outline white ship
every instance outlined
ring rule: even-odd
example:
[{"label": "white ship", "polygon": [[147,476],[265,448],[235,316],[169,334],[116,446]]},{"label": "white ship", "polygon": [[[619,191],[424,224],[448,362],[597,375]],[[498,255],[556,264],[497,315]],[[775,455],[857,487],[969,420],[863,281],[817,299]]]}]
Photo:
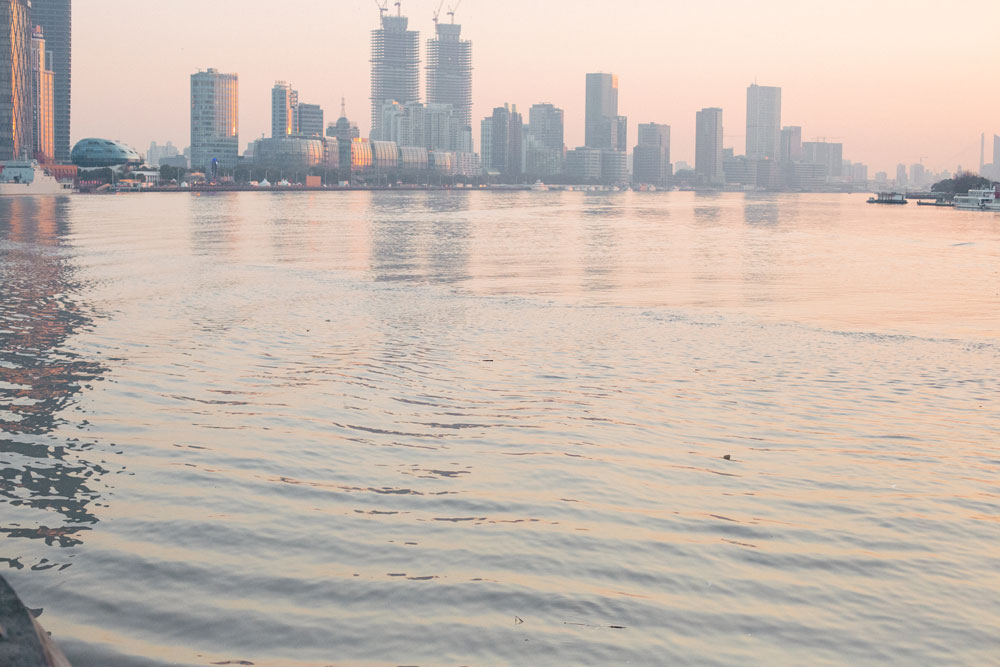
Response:
[{"label": "white ship", "polygon": [[954,203],[956,208],[966,210],[1000,211],[1000,185],[996,185],[995,189],[979,190],[970,190],[967,195],[959,195],[954,198]]},{"label": "white ship", "polygon": [[0,196],[41,196],[67,194],[73,193],[73,183],[61,183],[42,169],[36,161],[7,161],[0,163]]}]

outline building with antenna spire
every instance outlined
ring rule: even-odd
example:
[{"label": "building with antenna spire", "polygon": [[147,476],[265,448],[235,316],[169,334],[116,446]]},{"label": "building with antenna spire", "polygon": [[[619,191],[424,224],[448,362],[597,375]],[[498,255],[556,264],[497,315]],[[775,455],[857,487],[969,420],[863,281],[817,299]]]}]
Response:
[{"label": "building with antenna spire", "polygon": [[396,16],[388,12],[386,0],[379,3],[381,27],[371,32],[371,106],[372,138],[381,136],[382,109],[386,102],[396,102],[403,104],[420,101],[419,74],[420,70],[419,31],[408,30],[408,18],[401,14],[401,2],[395,2]]},{"label": "building with antenna spire", "polygon": [[[450,23],[439,22],[440,12],[444,5],[443,0],[434,17],[436,36],[428,41],[427,61],[427,99],[429,104],[450,105],[454,111],[454,117],[462,128],[461,135],[467,137],[471,145],[472,101],[472,41],[461,39],[461,25],[455,23],[455,13],[461,3],[450,6],[448,12]],[[462,147],[462,150],[472,152],[472,145]]]}]

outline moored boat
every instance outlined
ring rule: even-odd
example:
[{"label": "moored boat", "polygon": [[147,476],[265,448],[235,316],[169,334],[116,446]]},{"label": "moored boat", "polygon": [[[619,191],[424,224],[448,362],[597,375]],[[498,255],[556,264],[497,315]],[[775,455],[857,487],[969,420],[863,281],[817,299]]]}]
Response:
[{"label": "moored boat", "polygon": [[867,200],[867,203],[872,204],[905,205],[908,204],[905,194],[884,192],[873,196]]},{"label": "moored boat", "polygon": [[966,195],[957,195],[954,199],[955,208],[965,210],[1000,211],[1000,183],[993,189],[970,190]]},{"label": "moored boat", "polygon": [[69,194],[73,191],[73,183],[62,183],[47,172],[35,161],[8,161],[0,163],[0,196],[39,196]]}]

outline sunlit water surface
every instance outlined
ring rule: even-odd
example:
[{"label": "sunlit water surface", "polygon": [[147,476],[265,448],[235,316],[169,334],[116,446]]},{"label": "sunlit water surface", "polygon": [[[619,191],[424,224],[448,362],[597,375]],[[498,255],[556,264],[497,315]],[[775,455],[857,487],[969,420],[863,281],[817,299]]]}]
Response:
[{"label": "sunlit water surface", "polygon": [[0,568],[78,667],[116,665],[531,664],[1000,664],[1000,215],[865,205],[859,196],[421,192],[411,193],[176,195],[0,200]]}]

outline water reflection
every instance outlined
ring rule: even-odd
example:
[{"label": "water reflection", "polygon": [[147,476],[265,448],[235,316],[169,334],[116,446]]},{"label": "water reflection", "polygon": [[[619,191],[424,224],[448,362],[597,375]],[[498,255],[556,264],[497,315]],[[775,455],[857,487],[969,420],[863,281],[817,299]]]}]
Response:
[{"label": "water reflection", "polygon": [[[109,471],[83,454],[94,446],[76,437],[59,437],[56,432],[73,426],[65,415],[80,391],[105,374],[105,367],[74,352],[66,343],[75,334],[90,327],[93,319],[72,296],[79,289],[62,240],[68,232],[66,199],[0,199],[0,427],[0,502],[7,507],[0,531],[8,536],[43,541],[50,546],[71,547],[80,543],[80,534],[99,520],[91,507],[98,501],[101,478]],[[14,568],[24,567],[21,556],[6,554],[0,559]]]},{"label": "water reflection", "polygon": [[779,221],[779,207],[775,195],[761,195],[747,194],[744,206],[744,219],[747,224],[752,225],[776,225]]},{"label": "water reflection", "polygon": [[379,281],[400,281],[413,280],[437,283],[457,283],[468,279],[471,235],[469,216],[469,194],[448,192],[407,192],[403,193],[373,193],[370,212],[371,255],[370,264],[375,279]]}]

